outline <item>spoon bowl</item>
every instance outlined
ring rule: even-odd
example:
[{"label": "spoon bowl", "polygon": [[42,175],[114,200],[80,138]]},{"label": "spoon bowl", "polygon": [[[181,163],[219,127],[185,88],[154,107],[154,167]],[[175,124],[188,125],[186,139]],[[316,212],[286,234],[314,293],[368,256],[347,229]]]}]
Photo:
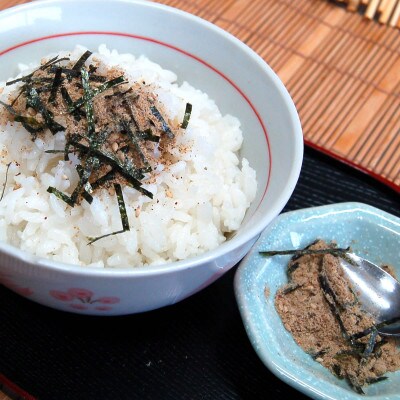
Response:
[{"label": "spoon bowl", "polygon": [[346,275],[357,295],[364,310],[373,316],[376,322],[378,331],[381,335],[388,336],[400,336],[400,283],[386,271],[373,263],[352,253],[346,253],[346,256],[340,258],[341,265]]}]

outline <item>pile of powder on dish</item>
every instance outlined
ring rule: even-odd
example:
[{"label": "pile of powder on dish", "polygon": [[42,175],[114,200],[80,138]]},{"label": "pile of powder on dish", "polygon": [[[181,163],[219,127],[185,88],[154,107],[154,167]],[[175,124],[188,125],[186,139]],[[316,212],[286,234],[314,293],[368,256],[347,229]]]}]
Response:
[{"label": "pile of powder on dish", "polygon": [[[363,393],[362,386],[386,379],[383,374],[400,369],[400,353],[397,340],[380,337],[374,327],[374,321],[372,317],[362,310],[356,296],[347,280],[336,256],[328,253],[294,256],[289,263],[287,271],[289,280],[288,284],[278,290],[275,299],[275,306],[286,328],[292,335],[297,344],[340,379],[346,379],[352,388],[359,393]],[[336,246],[318,240],[306,248],[314,250],[332,248]]]}]

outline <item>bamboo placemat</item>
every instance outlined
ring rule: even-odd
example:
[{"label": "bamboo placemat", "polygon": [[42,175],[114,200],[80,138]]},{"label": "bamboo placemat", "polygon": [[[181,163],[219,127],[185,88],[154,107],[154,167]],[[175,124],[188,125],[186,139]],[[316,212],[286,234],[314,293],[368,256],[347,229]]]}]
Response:
[{"label": "bamboo placemat", "polygon": [[250,3],[246,0],[159,0],[159,2],[183,9],[213,22],[242,40],[262,56],[277,73],[288,88],[298,109],[302,123],[306,144],[361,169],[400,192],[400,45],[400,36],[398,30],[365,19],[359,14],[350,13],[334,4],[323,0],[254,0]]},{"label": "bamboo placemat", "polygon": [[[185,10],[212,22],[233,34],[254,49],[277,73],[288,88],[298,109],[302,123],[306,144],[366,172],[400,192],[400,37],[399,30],[369,20],[325,0],[240,0],[157,0],[155,1]],[[0,4],[0,9],[26,2],[30,0],[3,0]]]}]

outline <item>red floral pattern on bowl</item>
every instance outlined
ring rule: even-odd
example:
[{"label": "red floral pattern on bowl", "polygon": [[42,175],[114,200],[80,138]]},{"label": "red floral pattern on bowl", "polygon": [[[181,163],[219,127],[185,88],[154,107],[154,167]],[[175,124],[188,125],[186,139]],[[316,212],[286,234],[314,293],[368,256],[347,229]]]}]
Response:
[{"label": "red floral pattern on bowl", "polygon": [[95,294],[90,290],[82,288],[70,288],[66,291],[52,290],[49,293],[52,297],[59,301],[69,303],[69,307],[73,308],[75,310],[83,310],[94,309],[100,311],[109,311],[113,308],[109,305],[120,303],[120,298],[114,296],[102,297],[94,298]]},{"label": "red floral pattern on bowl", "polygon": [[17,293],[23,296],[28,297],[30,296],[34,293],[32,289],[28,287],[21,286],[15,283],[12,276],[7,274],[0,274],[0,284],[2,284]]}]

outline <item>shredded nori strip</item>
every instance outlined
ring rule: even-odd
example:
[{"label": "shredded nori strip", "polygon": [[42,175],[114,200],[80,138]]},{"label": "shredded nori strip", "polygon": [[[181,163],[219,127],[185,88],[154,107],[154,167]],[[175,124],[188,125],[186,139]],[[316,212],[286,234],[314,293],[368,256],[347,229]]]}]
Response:
[{"label": "shredded nori strip", "polygon": [[55,104],[53,103],[55,102],[58,90],[62,82],[62,71],[60,67],[59,66],[56,70],[55,75],[52,86],[51,91],[48,102],[51,104]]},{"label": "shredded nori strip", "polygon": [[65,57],[60,59],[56,56],[45,63],[36,70],[29,74],[20,78],[15,79],[11,81],[6,82],[6,86],[9,86],[18,82],[27,82],[31,81],[32,76],[38,71],[40,70],[44,70],[51,66],[52,65],[59,62],[69,60],[69,58]]},{"label": "shredded nori strip", "polygon": [[111,170],[111,171],[104,175],[100,178],[91,184],[93,190],[94,190],[100,187],[106,183],[112,181],[114,178],[115,180],[116,175],[114,170]]},{"label": "shredded nori strip", "polygon": [[360,348],[355,349],[353,348],[352,348],[352,349],[341,350],[334,355],[334,358],[340,360],[340,359],[344,359],[352,356],[354,357],[358,357],[358,358],[362,357],[362,351],[364,351]]},{"label": "shredded nori strip", "polygon": [[80,176],[80,180],[78,183],[71,196],[71,199],[75,205],[79,197],[83,190],[86,190],[87,186],[86,186],[89,180],[92,171],[98,169],[100,163],[97,157],[91,156],[87,158],[83,167],[78,169],[77,171]]},{"label": "shredded nori strip", "polygon": [[0,100],[0,104],[5,107],[8,112],[14,116],[14,121],[19,122],[23,125],[26,130],[33,135],[34,138],[36,138],[36,134],[39,132],[43,131],[44,127],[44,125],[40,124],[34,117],[28,116],[24,116],[17,113],[13,108],[13,107],[1,101]]},{"label": "shredded nori strip", "polygon": [[85,63],[92,54],[92,52],[88,50],[86,51],[85,51],[72,68],[72,70],[81,72],[82,68],[83,67]]},{"label": "shredded nori strip", "polygon": [[89,80],[92,81],[101,83],[105,83],[107,80],[106,76],[105,78],[104,76],[91,74],[89,77]]},{"label": "shredded nori strip", "polygon": [[3,185],[2,194],[1,192],[0,202],[1,202],[4,196],[5,190],[7,184],[8,176],[9,169],[12,163],[13,162],[9,162],[7,165],[6,172],[5,181]]},{"label": "shredded nori strip", "polygon": [[343,379],[342,375],[341,374],[341,369],[340,365],[337,364],[333,364],[332,369],[333,374],[339,379]]},{"label": "shredded nori strip", "polygon": [[73,106],[73,101],[68,92],[66,88],[64,87],[61,88],[61,93],[64,100],[68,108]]},{"label": "shredded nori strip", "polygon": [[351,388],[357,393],[361,395],[364,395],[365,393],[360,385],[358,384],[357,383],[353,377],[348,374],[346,376],[346,380]]},{"label": "shredded nori strip", "polygon": [[141,160],[145,167],[143,170],[145,172],[150,172],[152,168],[151,167],[148,161],[142,151],[140,146],[138,142],[138,139],[131,129],[128,122],[122,119],[121,124],[121,125],[123,129],[128,136],[135,148]]},{"label": "shredded nori strip", "polygon": [[94,112],[92,98],[92,94],[93,92],[90,86],[89,81],[89,73],[82,67],[81,72],[82,84],[84,92],[83,96],[87,122],[87,134],[90,140],[95,132],[95,125]]},{"label": "shredded nori strip", "polygon": [[367,359],[371,356],[373,352],[377,341],[378,333],[377,329],[375,328],[374,328],[371,333],[368,342],[365,347],[364,351],[362,355],[362,363],[366,362]]},{"label": "shredded nori strip", "polygon": [[158,142],[160,141],[160,137],[156,135],[155,136],[150,128],[149,128],[144,131],[138,131],[136,134],[137,136],[143,140],[146,140],[154,142]]},{"label": "shredded nori strip", "polygon": [[186,129],[188,125],[191,116],[192,108],[192,104],[188,103],[187,102],[184,117],[181,126],[182,129]]},{"label": "shredded nori strip", "polygon": [[16,115],[14,118],[15,122],[20,122],[28,132],[32,134],[34,139],[36,138],[37,133],[41,132],[44,130],[45,126],[37,121],[34,117],[28,117],[20,115]]},{"label": "shredded nori strip", "polygon": [[287,269],[287,274],[290,279],[292,275],[295,270],[300,267],[300,264],[298,262],[294,262],[290,264]]},{"label": "shredded nori strip", "polygon": [[172,133],[171,129],[166,122],[157,108],[153,105],[150,108],[150,109],[152,113],[157,119],[161,124],[162,128],[162,131],[166,134],[168,138],[172,139],[174,138],[174,134]]},{"label": "shredded nori strip", "polygon": [[122,230],[117,231],[107,234],[94,238],[89,238],[89,240],[88,244],[91,244],[103,238],[118,234],[123,233],[130,230],[129,221],[127,215],[126,208],[123,196],[122,189],[120,184],[116,183],[114,186],[116,193],[120,214],[122,225]]},{"label": "shredded nori strip", "polygon": [[363,331],[352,335],[351,338],[352,340],[356,340],[366,336],[370,334],[374,329],[379,329],[389,325],[394,324],[400,322],[400,317],[399,317],[397,318],[396,318],[384,321],[377,324],[371,327],[366,329]]},{"label": "shredded nori strip", "polygon": [[53,187],[49,186],[47,190],[47,192],[48,192],[55,195],[57,197],[62,200],[66,203],[72,207],[74,207],[75,203],[70,197],[57,189]]},{"label": "shredded nori strip", "polygon": [[[93,191],[93,189],[89,182],[88,182],[84,185],[84,189],[82,193],[83,198],[90,204],[93,202],[93,198],[91,195],[91,194]],[[76,169],[81,180],[84,174],[84,170],[82,166],[77,164]]]},{"label": "shredded nori strip", "polygon": [[[64,101],[68,108],[73,107],[73,101],[65,87],[61,87],[61,94]],[[85,116],[85,112],[83,110],[79,109],[76,110],[72,112],[72,114],[77,122],[81,120],[81,116]]]},{"label": "shredded nori strip", "polygon": [[66,151],[64,150],[58,150],[55,149],[51,150],[45,150],[45,153],[54,154],[64,153]]},{"label": "shredded nori strip", "polygon": [[308,354],[315,360],[320,357],[321,357],[326,354],[329,350],[329,349],[324,348],[326,349],[320,349],[322,350],[315,352],[317,351],[313,350],[307,351]]},{"label": "shredded nori strip", "polygon": [[14,105],[25,91],[25,87],[23,87],[25,86],[21,87],[18,94],[13,100],[10,105],[12,108]]},{"label": "shredded nori strip", "polygon": [[52,115],[43,104],[35,88],[31,87],[27,95],[27,101],[29,101],[29,105],[33,107],[36,111],[40,113],[43,117],[47,126],[53,134],[63,130],[64,132],[65,128],[54,120]]},{"label": "shredded nori strip", "polygon": [[15,116],[16,114],[17,116],[17,113],[13,108],[12,106],[5,103],[0,100],[0,104],[4,107],[5,107],[7,111],[11,114]]},{"label": "shredded nori strip", "polygon": [[289,283],[282,292],[283,295],[285,295],[290,293],[304,286],[302,285],[304,284],[297,284]]},{"label": "shredded nori strip", "polygon": [[366,379],[366,383],[370,385],[376,383],[389,379],[388,378],[387,376],[379,376],[381,377],[368,378]]},{"label": "shredded nori strip", "polygon": [[130,230],[129,221],[127,215],[126,208],[123,196],[122,189],[120,184],[115,184],[114,187],[116,191],[121,218],[122,221],[123,231],[127,231]]},{"label": "shredded nori strip", "polygon": [[325,298],[329,306],[332,313],[335,317],[339,325],[341,331],[344,338],[348,341],[355,347],[355,341],[351,340],[343,323],[340,313],[339,308],[335,300],[335,295],[332,289],[329,284],[328,280],[325,274],[321,272],[318,277],[319,278],[319,282]]},{"label": "shredded nori strip", "polygon": [[326,254],[330,254],[338,256],[341,256],[350,251],[350,247],[346,248],[337,248],[315,249],[316,250],[309,249],[300,249],[276,251],[264,251],[262,250],[258,252],[264,256],[289,255],[293,255],[297,258],[304,255],[313,255]]}]

